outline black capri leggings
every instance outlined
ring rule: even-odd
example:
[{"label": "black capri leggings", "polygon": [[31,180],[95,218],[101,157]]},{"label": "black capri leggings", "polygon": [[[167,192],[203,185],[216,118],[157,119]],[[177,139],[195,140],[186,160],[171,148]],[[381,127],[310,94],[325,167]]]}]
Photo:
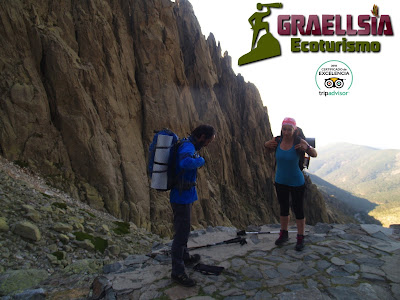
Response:
[{"label": "black capri leggings", "polygon": [[305,185],[297,187],[293,187],[276,183],[275,182],[275,187],[277,194],[278,199],[280,206],[280,216],[289,216],[289,204],[290,206],[289,196],[291,193],[292,199],[291,203],[292,205],[292,211],[294,212],[296,219],[301,220],[299,219],[304,219],[304,199]]}]

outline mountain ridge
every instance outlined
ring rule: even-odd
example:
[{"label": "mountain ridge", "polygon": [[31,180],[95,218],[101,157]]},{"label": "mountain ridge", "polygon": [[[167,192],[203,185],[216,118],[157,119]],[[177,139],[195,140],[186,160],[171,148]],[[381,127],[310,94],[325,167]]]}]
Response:
[{"label": "mountain ridge", "polygon": [[371,215],[382,222],[386,227],[392,224],[400,223],[400,212],[397,208],[399,203],[400,195],[400,150],[392,149],[378,149],[366,146],[356,145],[348,143],[342,143],[337,146],[323,147],[320,148],[318,158],[313,160],[310,166],[309,171],[332,184],[349,192],[358,197],[364,198],[378,205],[370,214]]},{"label": "mountain ridge", "polygon": [[371,202],[366,199],[354,196],[349,192],[341,189],[333,185],[319,177],[311,173],[307,173],[313,183],[317,186],[324,198],[331,212],[337,215],[336,218],[344,221],[344,223],[355,223],[359,222],[363,224],[377,224],[381,225],[381,222],[368,215],[369,212],[374,209],[377,205]]}]

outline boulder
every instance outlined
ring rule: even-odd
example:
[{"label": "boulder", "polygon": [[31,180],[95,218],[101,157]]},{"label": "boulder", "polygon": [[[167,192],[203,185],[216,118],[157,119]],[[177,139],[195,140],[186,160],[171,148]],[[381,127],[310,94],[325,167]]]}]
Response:
[{"label": "boulder", "polygon": [[4,217],[0,217],[0,232],[7,232],[9,229],[9,227],[7,223],[7,219]]},{"label": "boulder", "polygon": [[76,244],[81,248],[86,250],[91,251],[95,250],[95,245],[94,247],[93,243],[88,240],[84,239],[86,240],[80,241],[75,241]]},{"label": "boulder", "polygon": [[103,267],[103,264],[101,260],[87,259],[83,259],[75,262],[67,266],[63,271],[64,273],[73,274],[84,274],[82,273],[93,274],[100,273]]},{"label": "boulder", "polygon": [[48,273],[44,270],[30,269],[24,270],[13,270],[7,271],[0,275],[0,296],[9,294],[13,293],[22,292],[22,291],[33,287],[48,277]]},{"label": "boulder", "polygon": [[36,211],[30,211],[32,212],[28,212],[25,216],[27,218],[33,221],[34,222],[39,222],[41,219],[41,214]]},{"label": "boulder", "polygon": [[41,233],[39,229],[36,225],[31,223],[27,221],[23,221],[16,224],[13,232],[18,235],[30,240],[37,241],[41,240]]},{"label": "boulder", "polygon": [[57,223],[53,225],[53,229],[58,232],[63,233],[68,233],[73,231],[73,227],[71,225],[63,223]]}]

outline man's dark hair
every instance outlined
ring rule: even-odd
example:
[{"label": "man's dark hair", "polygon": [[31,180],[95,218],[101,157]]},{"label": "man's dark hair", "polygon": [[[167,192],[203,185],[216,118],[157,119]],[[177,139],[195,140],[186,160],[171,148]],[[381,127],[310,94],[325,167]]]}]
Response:
[{"label": "man's dark hair", "polygon": [[192,131],[191,136],[197,138],[202,138],[200,137],[204,134],[206,138],[207,139],[208,139],[212,138],[215,134],[215,130],[212,126],[208,125],[200,125]]}]

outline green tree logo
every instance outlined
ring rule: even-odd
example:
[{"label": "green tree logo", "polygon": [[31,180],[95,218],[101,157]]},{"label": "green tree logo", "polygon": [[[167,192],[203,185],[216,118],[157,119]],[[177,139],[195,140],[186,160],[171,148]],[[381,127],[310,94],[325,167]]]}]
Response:
[{"label": "green tree logo", "polygon": [[[238,63],[240,65],[242,65],[261,60],[281,55],[281,51],[279,42],[269,31],[269,23],[262,20],[271,14],[271,7],[276,8],[281,8],[283,7],[282,3],[273,3],[267,4],[257,3],[257,10],[262,11],[264,7],[268,8],[266,12],[255,12],[248,20],[251,25],[253,32],[253,36],[251,48],[251,51],[244,55],[239,58]],[[258,36],[261,30],[265,29],[266,33],[259,38],[258,43],[257,40]]]}]

